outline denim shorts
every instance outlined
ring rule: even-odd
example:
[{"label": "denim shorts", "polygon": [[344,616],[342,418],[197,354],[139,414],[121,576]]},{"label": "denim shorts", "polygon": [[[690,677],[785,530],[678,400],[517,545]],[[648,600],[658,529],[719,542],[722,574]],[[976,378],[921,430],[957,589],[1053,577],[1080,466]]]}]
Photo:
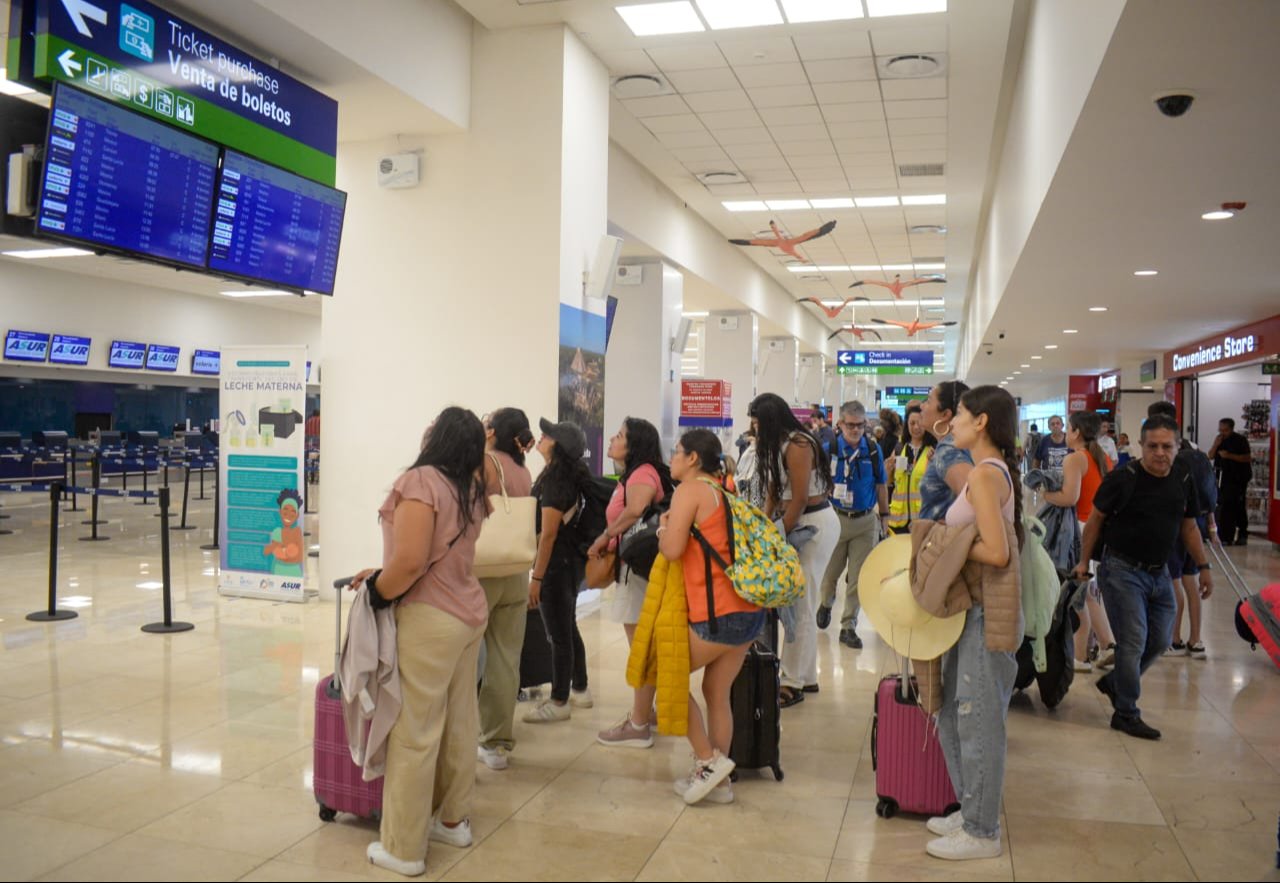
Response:
[{"label": "denim shorts", "polygon": [[766,620],[766,611],[762,609],[754,612],[737,612],[716,616],[717,631],[714,635],[710,632],[709,621],[689,623],[690,627],[699,638],[708,642],[736,646],[749,643],[757,637],[764,627]]}]

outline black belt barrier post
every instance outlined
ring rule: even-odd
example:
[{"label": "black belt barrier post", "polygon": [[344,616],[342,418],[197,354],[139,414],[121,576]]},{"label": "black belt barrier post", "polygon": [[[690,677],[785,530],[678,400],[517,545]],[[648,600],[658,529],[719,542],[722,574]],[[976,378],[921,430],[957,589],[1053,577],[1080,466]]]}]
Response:
[{"label": "black belt barrier post", "polygon": [[69,449],[68,454],[70,461],[69,465],[70,473],[70,481],[72,506],[65,511],[80,511],[78,508],[78,495],[74,490],[77,486],[77,475],[76,471],[77,459],[75,451]]},{"label": "black belt barrier post", "polygon": [[80,537],[80,541],[106,541],[111,537],[98,536],[98,524],[105,524],[106,521],[98,518],[99,506],[99,499],[98,490],[100,489],[101,469],[100,457],[96,453],[92,462],[93,466],[93,493],[91,503],[91,518],[81,523],[92,525],[91,537]]},{"label": "black belt barrier post", "polygon": [[59,517],[62,487],[61,483],[55,482],[50,485],[50,538],[48,600],[47,609],[31,613],[26,616],[26,620],[41,622],[58,621],[76,618],[78,614],[71,610],[59,610],[56,606],[57,572],[57,560]]},{"label": "black belt barrier post", "polygon": [[200,548],[204,550],[219,550],[220,520],[220,507],[221,503],[220,494],[220,467],[215,470],[214,494],[215,508],[214,510],[213,539],[212,543],[202,545]]},{"label": "black belt barrier post", "polygon": [[[169,488],[169,468],[170,464],[167,455],[164,461],[164,471],[163,488]],[[153,516],[158,518],[162,516],[160,512],[156,512]]]},{"label": "black belt barrier post", "polygon": [[199,474],[199,495],[196,499],[200,501],[208,500],[205,494],[204,478],[205,472],[205,463],[202,456],[200,459]]},{"label": "black belt barrier post", "polygon": [[183,496],[181,524],[170,528],[172,530],[192,530],[196,529],[196,525],[187,525],[187,517],[188,507],[190,467],[188,465],[184,470]]},{"label": "black belt barrier post", "polygon": [[150,623],[141,627],[142,631],[150,633],[170,633],[186,631],[194,629],[194,625],[188,622],[174,621],[172,615],[169,527],[169,488],[161,488],[159,498],[159,503],[161,519],[162,567],[163,621]]},{"label": "black belt barrier post", "polygon": [[[144,494],[148,489],[148,466],[145,453],[141,459],[143,486]],[[150,498],[145,496],[135,505],[140,506],[149,506],[153,503]]]}]

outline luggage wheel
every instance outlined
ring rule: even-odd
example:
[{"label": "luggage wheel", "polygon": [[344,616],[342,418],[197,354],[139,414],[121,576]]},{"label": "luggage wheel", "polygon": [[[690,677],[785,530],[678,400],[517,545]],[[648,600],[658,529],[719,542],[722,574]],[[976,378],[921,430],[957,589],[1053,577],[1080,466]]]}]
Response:
[{"label": "luggage wheel", "polygon": [[773,772],[776,781],[782,781],[784,777],[783,771],[779,764],[773,764],[771,768]]},{"label": "luggage wheel", "polygon": [[337,811],[322,804],[321,803],[319,810],[319,817],[322,821],[331,822],[336,818]]},{"label": "luggage wheel", "polygon": [[875,811],[877,816],[887,819],[892,817],[898,813],[898,806],[897,802],[891,799],[882,797],[878,799]]}]

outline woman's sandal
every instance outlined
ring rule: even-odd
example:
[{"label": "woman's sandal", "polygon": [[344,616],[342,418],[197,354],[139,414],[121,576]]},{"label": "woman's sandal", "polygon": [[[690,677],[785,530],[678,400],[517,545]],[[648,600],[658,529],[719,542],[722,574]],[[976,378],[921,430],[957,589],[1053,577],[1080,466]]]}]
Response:
[{"label": "woman's sandal", "polygon": [[779,695],[780,707],[785,708],[795,705],[805,700],[804,692],[800,689],[787,686],[781,686]]}]

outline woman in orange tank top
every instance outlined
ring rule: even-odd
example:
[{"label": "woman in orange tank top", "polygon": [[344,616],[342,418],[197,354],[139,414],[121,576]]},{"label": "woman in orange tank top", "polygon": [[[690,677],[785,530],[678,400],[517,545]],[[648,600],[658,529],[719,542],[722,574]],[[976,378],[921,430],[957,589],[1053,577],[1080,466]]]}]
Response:
[{"label": "woman in orange tank top", "polygon": [[730,559],[726,513],[728,502],[719,483],[722,453],[719,440],[709,430],[697,429],[683,434],[671,458],[671,476],[680,483],[673,494],[670,510],[662,516],[658,533],[660,550],[665,559],[682,563],[689,611],[690,672],[705,668],[701,687],[707,708],[705,719],[692,693],[689,699],[688,737],[696,760],[689,776],[675,782],[675,791],[690,805],[704,799],[717,803],[731,803],[734,798],[728,776],[735,764],[728,756],[733,727],[729,698],[731,686],[742,666],[748,648],[764,626],[765,611],[739,597],[721,566],[712,559],[709,570],[711,585],[707,584],[708,566],[700,543],[690,538],[694,525],[708,544],[725,562]]}]

